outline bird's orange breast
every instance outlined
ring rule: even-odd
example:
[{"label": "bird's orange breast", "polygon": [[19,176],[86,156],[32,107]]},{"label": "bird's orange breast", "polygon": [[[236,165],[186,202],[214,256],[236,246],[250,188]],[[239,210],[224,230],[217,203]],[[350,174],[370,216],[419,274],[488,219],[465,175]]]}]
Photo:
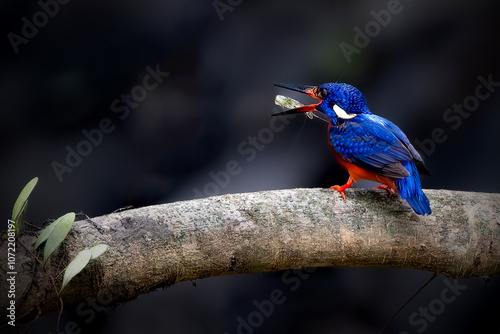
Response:
[{"label": "bird's orange breast", "polygon": [[392,178],[386,177],[364,169],[341,158],[339,154],[335,151],[331,145],[330,146],[332,151],[339,165],[349,173],[354,182],[357,182],[358,179],[364,179],[374,181],[388,186],[392,189],[397,193],[397,188],[395,182]]}]

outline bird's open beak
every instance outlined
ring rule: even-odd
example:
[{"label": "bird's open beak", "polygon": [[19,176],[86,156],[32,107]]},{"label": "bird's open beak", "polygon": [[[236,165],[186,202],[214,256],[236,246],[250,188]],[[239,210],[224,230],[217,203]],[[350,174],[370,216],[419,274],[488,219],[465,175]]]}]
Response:
[{"label": "bird's open beak", "polygon": [[273,114],[270,116],[277,116],[293,114],[301,112],[307,112],[316,110],[316,107],[322,103],[314,93],[317,87],[316,86],[312,86],[292,84],[286,84],[278,83],[272,85],[292,90],[306,94],[320,101],[320,103],[314,104],[306,105],[296,108]]}]

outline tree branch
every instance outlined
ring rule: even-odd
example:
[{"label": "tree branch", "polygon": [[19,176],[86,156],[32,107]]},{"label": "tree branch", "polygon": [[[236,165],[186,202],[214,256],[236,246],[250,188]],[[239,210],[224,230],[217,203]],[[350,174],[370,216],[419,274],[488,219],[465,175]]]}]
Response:
[{"label": "tree branch", "polygon": [[[500,273],[500,194],[494,194],[439,190],[425,190],[433,210],[432,216],[417,216],[401,198],[388,198],[383,191],[352,189],[347,192],[347,200],[328,189],[295,189],[227,195],[139,208],[75,222],[72,230],[60,249],[48,261],[45,272],[23,247],[17,247],[16,295],[25,297],[17,306],[18,317],[26,313],[25,321],[36,316],[40,308],[44,314],[58,310],[59,303],[47,272],[56,277],[75,255],[83,249],[102,243],[109,245],[109,252],[93,262],[68,285],[61,295],[66,305],[94,298],[110,306],[133,299],[140,294],[183,281],[221,275],[283,270],[292,268],[326,266],[366,266],[412,268],[426,270],[456,278],[460,278]],[[36,236],[25,233],[17,241],[32,250]],[[4,264],[7,251],[6,242],[2,240],[0,260]],[[1,298],[0,305],[5,320],[6,298]],[[58,275],[58,287],[62,279]]]}]

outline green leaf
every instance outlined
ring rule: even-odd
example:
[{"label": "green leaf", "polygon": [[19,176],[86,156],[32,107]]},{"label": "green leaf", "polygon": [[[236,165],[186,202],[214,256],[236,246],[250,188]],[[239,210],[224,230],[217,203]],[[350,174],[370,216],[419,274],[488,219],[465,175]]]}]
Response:
[{"label": "green leaf", "polygon": [[17,218],[14,222],[15,234],[18,235],[24,226],[25,218],[25,214],[28,203],[28,201],[25,201],[25,204],[21,210]]},{"label": "green leaf", "polygon": [[29,197],[31,193],[38,181],[37,176],[30,181],[26,185],[22,190],[17,199],[14,205],[12,213],[12,218],[11,220],[15,222],[15,229],[16,235],[19,233],[24,223],[24,214],[27,207]]},{"label": "green leaf", "polygon": [[37,239],[35,245],[35,250],[42,243],[46,241],[44,249],[44,262],[46,262],[48,258],[54,251],[62,242],[66,237],[75,219],[75,213],[71,212],[60,217],[44,229]]},{"label": "green leaf", "polygon": [[62,286],[60,291],[62,291],[72,278],[82,271],[87,265],[90,261],[98,257],[108,250],[108,245],[104,244],[99,244],[89,249],[86,249],[77,254],[77,255],[68,265],[65,270],[65,274],[64,274]]},{"label": "green leaf", "polygon": [[65,274],[64,274],[62,286],[60,291],[62,291],[72,278],[82,271],[86,266],[91,259],[92,253],[90,249],[85,249],[77,254],[75,258],[69,263],[65,270]]},{"label": "green leaf", "polygon": [[91,260],[95,259],[104,253],[108,250],[108,245],[104,244],[98,244],[90,249],[91,253]]},{"label": "green leaf", "polygon": [[55,223],[57,222],[57,220],[55,221],[43,229],[39,236],[38,237],[35,243],[35,249],[36,249],[44,242],[45,242],[52,232],[55,227],[56,227]]}]

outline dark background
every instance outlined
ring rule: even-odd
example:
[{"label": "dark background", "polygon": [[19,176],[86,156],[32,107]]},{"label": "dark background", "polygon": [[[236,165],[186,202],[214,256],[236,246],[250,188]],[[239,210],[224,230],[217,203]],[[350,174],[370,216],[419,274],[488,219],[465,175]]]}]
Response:
[{"label": "dark background", "polygon": [[[21,35],[24,16],[31,22],[41,6],[32,1],[3,1],[0,5],[0,25],[3,36],[0,67],[2,201],[0,207],[5,221],[21,188],[36,175],[40,181],[31,197],[26,219],[40,225],[45,220],[72,211],[98,216],[128,205],[137,207],[200,197],[195,188],[206,195],[301,187],[326,187],[347,181],[347,174],[337,166],[326,143],[326,123],[301,117],[292,118],[284,130],[274,134],[252,160],[237,148],[250,148],[249,139],[269,127],[275,94],[288,94],[307,102],[305,98],[272,86],[274,82],[318,84],[340,80],[358,87],[365,95],[372,112],[392,120],[413,140],[428,141],[435,128],[442,128],[447,137],[432,150],[421,151],[433,176],[423,179],[423,187],[500,193],[499,158],[500,138],[498,134],[500,93],[495,91],[455,129],[442,118],[447,109],[475,94],[479,76],[500,82],[498,1],[401,1],[401,9],[348,63],[339,46],[343,42],[354,46],[355,26],[364,31],[366,24],[375,19],[369,11],[385,10],[391,1],[240,1],[232,0],[232,10],[219,15],[212,1],[72,1],[58,7],[58,12],[15,52],[7,36],[11,32]],[[272,289],[283,290],[287,299],[253,333],[377,333],[394,312],[430,277],[431,273],[412,270],[326,268],[313,271],[294,292],[282,278],[283,272],[221,277],[181,283],[165,290],[144,295],[111,311],[90,312],[91,304],[85,306],[86,314],[66,306],[61,331],[72,320],[83,333],[237,333],[238,317],[246,318],[256,308],[251,302],[269,299]],[[466,289],[420,332],[431,333],[500,333],[500,280],[496,277],[487,284],[480,278],[459,281]],[[65,164],[67,145],[74,149],[85,138],[81,131],[97,129],[102,118],[110,118],[114,127],[82,162],[59,181],[52,167],[54,161]],[[111,109],[111,103],[143,81],[147,66],[157,67],[171,74],[122,120]],[[384,333],[415,333],[423,327],[410,325],[408,317],[439,298],[446,285],[441,275],[419,294],[391,324]],[[219,187],[206,186],[213,181],[210,173],[220,173],[232,159],[240,163],[241,172]],[[36,333],[55,332],[56,315],[41,318],[32,329]]]}]

